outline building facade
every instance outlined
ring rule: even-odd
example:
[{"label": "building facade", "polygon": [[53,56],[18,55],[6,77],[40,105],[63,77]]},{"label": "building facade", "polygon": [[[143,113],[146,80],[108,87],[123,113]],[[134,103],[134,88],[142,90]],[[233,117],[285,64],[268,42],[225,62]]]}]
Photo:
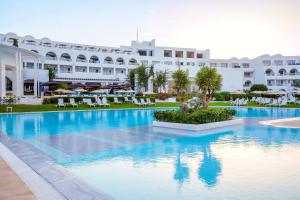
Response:
[{"label": "building facade", "polygon": [[[112,83],[118,83],[126,81],[129,71],[135,68],[142,63],[148,66],[154,65],[155,71],[162,71],[166,70],[172,72],[179,68],[189,70],[191,81],[194,78],[196,73],[204,66],[215,67],[222,76],[223,80],[222,91],[246,90],[256,83],[266,84],[271,89],[286,89],[292,84],[294,80],[300,79],[300,56],[285,56],[277,55],[273,56],[265,55],[252,59],[247,58],[215,59],[210,59],[210,50],[200,50],[193,48],[184,48],[164,47],[156,46],[155,40],[144,42],[132,41],[130,46],[110,47],[70,43],[54,41],[47,38],[37,39],[31,36],[27,36],[21,37],[13,33],[0,34],[0,43],[7,45],[12,45],[13,41],[17,39],[19,47],[36,53],[44,57],[37,64],[39,71],[39,82],[48,82],[47,70],[51,67],[56,74],[55,81],[68,82],[91,82],[100,83],[104,85]],[[23,60],[23,72],[24,80],[28,80],[33,79],[33,69],[36,61],[30,60]],[[191,86],[191,90],[195,90],[194,86]]]}]

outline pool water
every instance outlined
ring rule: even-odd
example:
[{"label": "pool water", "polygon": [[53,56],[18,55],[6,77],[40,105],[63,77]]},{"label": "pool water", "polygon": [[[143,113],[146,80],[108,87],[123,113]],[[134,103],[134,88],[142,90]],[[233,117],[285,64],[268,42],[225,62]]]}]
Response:
[{"label": "pool water", "polygon": [[27,142],[52,157],[57,164],[65,168],[90,185],[118,200],[163,199],[223,199],[237,199],[241,200],[266,199],[300,199],[299,187],[300,183],[300,129],[280,128],[260,125],[258,121],[276,118],[300,117],[300,109],[268,108],[233,108],[237,110],[237,116],[245,118],[245,124],[241,126],[229,127],[215,131],[210,131],[210,135],[189,137],[162,133],[151,128],[154,109],[132,110],[109,110],[74,112],[60,112],[0,115],[0,130],[6,133],[11,137]]}]

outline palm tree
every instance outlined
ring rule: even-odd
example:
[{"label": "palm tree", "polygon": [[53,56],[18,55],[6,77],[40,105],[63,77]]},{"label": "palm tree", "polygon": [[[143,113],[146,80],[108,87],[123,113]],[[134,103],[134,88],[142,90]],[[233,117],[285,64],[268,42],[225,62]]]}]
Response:
[{"label": "palm tree", "polygon": [[186,71],[179,69],[172,73],[172,78],[174,82],[174,86],[173,87],[176,91],[177,95],[177,99],[178,99],[182,100],[181,95],[183,90],[187,89],[187,88],[190,83],[189,77],[189,73],[188,70]]},{"label": "palm tree", "polygon": [[154,77],[153,84],[155,93],[156,92],[161,92],[161,89],[165,90],[167,82],[167,71],[158,71],[160,72],[156,72]]},{"label": "palm tree", "polygon": [[218,74],[216,68],[204,67],[196,74],[196,78],[195,80],[196,84],[199,88],[201,92],[201,95],[203,103],[203,109],[207,109],[209,101],[211,100],[215,92],[216,91],[221,89],[222,83],[222,78],[220,74]]}]

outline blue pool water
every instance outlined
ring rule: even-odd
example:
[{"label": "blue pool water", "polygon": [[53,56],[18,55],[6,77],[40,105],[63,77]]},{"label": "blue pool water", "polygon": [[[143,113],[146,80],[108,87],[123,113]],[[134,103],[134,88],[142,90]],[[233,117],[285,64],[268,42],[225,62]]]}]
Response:
[{"label": "blue pool water", "polygon": [[137,110],[126,110],[67,112],[40,113],[0,115],[0,130],[12,137],[29,143],[53,158],[57,164],[63,166],[88,184],[108,194],[117,200],[164,199],[236,199],[240,200],[265,199],[300,199],[299,187],[300,183],[300,129],[280,128],[259,125],[258,121],[276,118],[300,117],[300,109],[268,108],[233,108],[238,110],[237,116],[245,118],[244,126],[231,127],[216,131],[209,135],[190,137],[165,134],[151,128],[153,117],[153,109]]}]

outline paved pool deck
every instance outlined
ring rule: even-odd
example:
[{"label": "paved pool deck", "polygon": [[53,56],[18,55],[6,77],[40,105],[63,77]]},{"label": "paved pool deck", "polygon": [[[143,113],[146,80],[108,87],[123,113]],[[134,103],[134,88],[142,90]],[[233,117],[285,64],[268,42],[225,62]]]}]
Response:
[{"label": "paved pool deck", "polygon": [[264,125],[269,125],[277,127],[286,128],[300,128],[300,117],[296,117],[298,118],[289,118],[273,120],[263,121],[259,122]]},{"label": "paved pool deck", "polygon": [[20,178],[7,164],[0,156],[0,200],[35,200],[37,199],[25,184]]}]

